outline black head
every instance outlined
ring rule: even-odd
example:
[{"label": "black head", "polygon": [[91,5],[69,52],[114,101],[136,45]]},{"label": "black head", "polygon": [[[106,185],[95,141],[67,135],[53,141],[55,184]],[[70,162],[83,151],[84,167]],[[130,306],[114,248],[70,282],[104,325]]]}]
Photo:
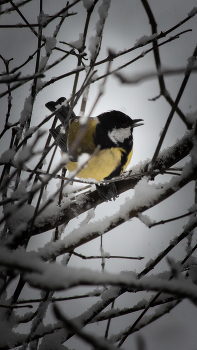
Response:
[{"label": "black head", "polygon": [[130,152],[132,148],[133,144],[133,128],[137,126],[143,125],[143,123],[137,123],[143,120],[141,119],[132,119],[127,115],[119,111],[113,110],[102,114],[97,117],[99,121],[96,127],[95,141],[96,145],[100,144],[101,149],[115,147],[119,147],[124,148],[126,152]]}]

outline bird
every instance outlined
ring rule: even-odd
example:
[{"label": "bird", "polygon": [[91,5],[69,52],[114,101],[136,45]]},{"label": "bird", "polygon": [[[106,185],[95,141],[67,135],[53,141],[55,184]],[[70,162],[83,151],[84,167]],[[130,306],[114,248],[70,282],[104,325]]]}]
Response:
[{"label": "bird", "polygon": [[[138,126],[143,125],[143,119],[132,119],[127,115],[120,111],[116,110],[111,110],[101,114],[96,117],[89,117],[87,121],[87,127],[81,141],[72,155],[70,155],[69,160],[65,167],[70,171],[76,170],[78,166],[78,157],[86,152],[90,157],[85,167],[82,168],[77,175],[78,178],[93,179],[99,182],[102,180],[110,180],[122,174],[126,169],[130,162],[133,152],[133,129]],[[65,103],[66,99],[64,96],[55,101],[48,101],[45,105],[51,112],[55,112],[58,107],[58,111],[54,114],[62,123],[55,128],[51,128],[49,131],[60,148],[62,153],[68,153],[71,146],[77,135],[80,128],[80,117],[76,116],[74,112],[70,112],[70,105]],[[112,182],[106,185],[96,184],[97,191],[102,198],[107,201],[117,197],[116,185]],[[95,152],[95,155],[91,156]]]}]

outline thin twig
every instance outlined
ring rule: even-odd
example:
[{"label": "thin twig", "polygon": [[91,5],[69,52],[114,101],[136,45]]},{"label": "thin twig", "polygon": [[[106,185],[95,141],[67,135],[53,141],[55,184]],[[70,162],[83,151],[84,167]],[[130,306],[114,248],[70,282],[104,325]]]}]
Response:
[{"label": "thin twig", "polygon": [[[12,0],[10,0],[11,5],[12,5],[15,10],[20,16],[23,20],[33,33],[33,34],[37,36],[38,34],[32,27],[30,23],[28,22],[26,18],[19,9],[17,5],[14,4]],[[38,24],[37,25],[38,27]]]},{"label": "thin twig", "polygon": [[[148,16],[152,31],[152,35],[153,34],[157,33],[157,24],[154,17],[153,13],[147,0],[141,0],[142,3]],[[163,74],[159,74],[161,75],[158,75],[158,80],[160,88],[160,94],[159,96],[163,95],[164,97],[171,106],[172,107],[174,106],[174,102],[168,92],[166,88],[164,79]],[[153,51],[155,62],[156,67],[158,72],[159,73],[161,69],[161,60],[160,55],[159,48],[157,44],[158,36],[153,43]],[[189,129],[191,129],[191,126],[182,112],[177,105],[176,107],[176,111],[177,113],[185,124],[186,124]],[[188,16],[188,17],[174,26],[172,28],[165,32],[165,36],[179,27],[189,20],[192,16]]]},{"label": "thin twig", "polygon": [[186,213],[182,215],[176,217],[170,218],[172,219],[163,220],[156,222],[151,223],[149,226],[149,228],[151,228],[158,225],[162,225],[166,223],[181,219],[190,215],[194,213],[193,212],[189,212],[187,213]]},{"label": "thin twig", "polygon": [[[23,0],[25,1],[20,1],[15,4],[17,7],[18,8],[25,5],[33,0]],[[16,8],[11,7],[10,8],[6,8],[6,9],[0,12],[0,15],[6,14],[11,12],[16,10],[14,9]],[[3,1],[0,2],[3,3]],[[7,1],[4,2],[7,3]]]},{"label": "thin twig", "polygon": [[176,106],[178,106],[178,104],[181,98],[186,86],[189,79],[190,75],[192,71],[193,65],[195,64],[197,56],[197,45],[193,53],[192,58],[188,64],[188,66],[185,72],[185,76],[182,82],[181,86],[179,90],[173,106],[171,111],[169,115],[165,125],[162,131],[162,133],[157,146],[151,162],[149,168],[150,174],[155,167],[155,164],[159,153],[163,142],[167,132],[172,119],[176,110]]},{"label": "thin twig", "polygon": [[[40,209],[36,211],[36,215],[34,215],[25,223],[29,226],[29,230],[25,237],[25,241],[29,242],[28,241],[32,234],[33,225],[31,225],[32,220],[34,222],[37,216],[38,216],[54,201],[56,197],[59,193],[60,189],[58,189],[43,205]],[[30,191],[29,192],[27,196],[19,201],[15,207],[15,212],[23,206],[26,201],[28,201],[29,196],[31,196],[36,193],[43,188],[48,183],[51,178],[49,175],[48,177],[41,185],[36,188],[34,188]],[[82,164],[80,168],[78,168],[68,180],[64,183],[64,187],[80,172],[83,167],[85,167],[88,161],[88,160]],[[11,239],[7,241],[6,245],[10,247],[13,247],[19,239],[18,234],[15,236],[11,237]],[[67,160],[63,162],[62,162],[57,166],[52,174],[54,175],[56,173],[61,170],[62,167],[66,164]],[[13,213],[9,212],[8,213],[4,215],[0,221],[0,224],[11,217],[12,217]],[[91,157],[95,156],[99,149],[99,147],[97,147],[91,156]],[[26,233],[26,228],[25,231]]]},{"label": "thin twig", "polygon": [[65,12],[67,15],[67,12],[70,8],[74,6],[79,2],[82,0],[76,0],[74,1],[70,4],[66,5],[66,7],[65,7],[55,14],[49,17],[49,19],[45,21],[45,23],[43,27],[45,27],[55,19],[63,15],[65,15]]},{"label": "thin twig", "polygon": [[[180,66],[180,68],[164,69],[162,69],[158,72],[149,72],[141,74],[142,73],[132,76],[134,77],[128,77],[128,75],[125,75],[121,73],[115,73],[114,75],[119,78],[120,82],[124,84],[137,84],[147,80],[148,79],[149,80],[153,78],[159,78],[160,75],[165,76],[170,76],[179,75],[183,73],[185,73],[186,67],[181,68]],[[197,72],[197,68],[193,66],[192,71],[192,72],[196,73]]]},{"label": "thin twig", "polygon": [[[97,297],[101,295],[103,291],[102,289],[102,291],[92,292],[87,293],[82,295],[75,295],[68,297],[62,297],[56,298],[54,297],[50,298],[51,302],[62,301],[71,300],[87,298],[92,297]],[[38,303],[44,300],[42,299],[30,299],[26,300],[19,300],[17,301],[17,305],[19,304],[34,303]]]},{"label": "thin twig", "polygon": [[81,258],[86,260],[91,259],[101,259],[103,258],[108,259],[112,258],[117,259],[126,259],[137,260],[141,260],[145,258],[143,257],[134,257],[120,256],[106,255],[108,254],[101,256],[85,256],[85,255],[74,252],[73,251],[73,255],[75,255]]},{"label": "thin twig", "polygon": [[4,24],[0,25],[0,28],[13,28],[11,29],[16,28],[31,28],[32,31],[33,29],[33,27],[37,27],[40,25],[36,23],[34,24],[23,24],[19,23],[14,25],[8,24]]},{"label": "thin twig", "polygon": [[[142,323],[142,321],[138,323],[135,328],[132,332],[132,334],[147,326],[148,325],[162,317],[168,313],[176,307],[182,300],[183,299],[179,299],[169,303],[167,306],[163,306],[157,310],[156,310],[154,314],[146,317]],[[121,339],[124,334],[124,330],[120,335],[115,335],[117,336],[113,337],[113,341],[117,341]],[[120,347],[121,346],[119,342],[118,347]],[[110,339],[109,340],[110,342]]]},{"label": "thin twig", "polygon": [[[162,293],[163,292],[158,292],[150,301],[149,303],[144,310],[133,324],[125,333],[122,337],[118,345],[118,347],[120,347],[131,333],[133,332],[136,326],[149,309],[155,302]],[[197,243],[190,251],[182,261],[180,264],[183,265],[189,258],[197,248]],[[145,269],[140,275],[138,275],[139,278],[144,275],[144,274]],[[171,275],[169,279],[170,280],[175,276]]]},{"label": "thin twig", "polygon": [[91,334],[84,331],[72,321],[68,319],[65,315],[63,315],[59,308],[55,304],[53,307],[53,309],[57,318],[62,321],[66,328],[67,328],[70,330],[71,330],[86,342],[91,345],[94,346],[95,349],[102,350],[114,350],[116,349],[113,345],[109,343],[105,340],[101,338],[96,337]]},{"label": "thin twig", "polygon": [[11,307],[11,309],[16,308],[14,309],[19,308],[33,308],[33,306],[31,305],[26,304],[28,305],[23,305],[11,304],[13,305],[0,304],[0,308],[6,308],[10,309]]},{"label": "thin twig", "polygon": [[[40,91],[45,88],[45,87],[58,81],[69,76],[85,70],[85,69],[82,65],[81,67],[77,67],[76,69],[52,79],[49,81],[43,84],[41,88],[39,88],[39,92]],[[133,63],[139,59],[144,57],[145,55],[146,54],[154,50],[151,48],[143,52],[135,58],[123,65],[112,71],[107,74],[110,75],[120,70]],[[95,66],[100,65],[107,62],[112,59],[109,55],[107,58],[96,63],[95,63],[94,67],[97,67]],[[177,35],[174,36],[165,41],[157,45],[159,47],[173,40],[177,39]],[[11,92],[12,91],[23,85],[25,83],[18,83],[20,84],[16,84],[11,88]],[[91,83],[93,83],[101,79],[105,78],[106,75],[103,75],[91,81]],[[8,93],[7,89],[6,91],[1,94],[0,93],[0,98],[1,98],[7,95]],[[116,54],[115,58],[119,57]],[[128,50],[124,52],[127,53]],[[132,49],[136,49],[136,46],[135,48]],[[146,46],[148,44],[147,42]]]},{"label": "thin twig", "polygon": [[[144,310],[149,302],[146,299],[145,301],[141,301],[132,307],[124,307],[123,309],[117,308],[116,308],[106,311],[101,312],[99,315],[92,319],[91,323],[96,323],[102,321],[108,320],[110,317],[111,319],[126,315],[132,313],[138,312],[139,311]],[[177,297],[175,296],[170,296],[172,297],[158,298],[151,306],[151,308],[171,302],[177,300]],[[26,301],[30,303],[32,301],[30,300]]]},{"label": "thin twig", "polygon": [[[6,118],[4,126],[4,129],[1,134],[0,137],[0,139],[9,128],[10,124],[8,122],[9,119],[12,106],[12,97],[10,87],[10,83],[9,81],[7,85],[8,87],[8,104]],[[9,68],[9,64],[12,59],[10,60],[8,60],[4,59],[2,55],[0,55],[0,57],[3,61],[5,65],[6,69],[6,73],[9,77],[10,72]]]},{"label": "thin twig", "polygon": [[[107,339],[108,338],[109,330],[111,323],[111,317],[108,318],[106,329],[105,332],[105,339]],[[114,308],[115,302],[115,298],[112,302],[111,306],[111,310],[115,309]]]}]

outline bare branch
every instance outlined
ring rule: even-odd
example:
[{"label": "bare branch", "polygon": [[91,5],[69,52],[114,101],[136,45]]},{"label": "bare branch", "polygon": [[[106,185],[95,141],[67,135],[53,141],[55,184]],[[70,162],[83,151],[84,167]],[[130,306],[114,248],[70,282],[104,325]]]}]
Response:
[{"label": "bare branch", "polygon": [[[163,70],[162,68],[160,72],[147,72],[143,74],[139,74],[132,77],[125,76],[124,74],[120,73],[115,73],[114,75],[124,84],[137,84],[146,80],[148,80],[154,78],[158,78],[160,75],[165,76],[170,76],[177,75],[185,73],[186,70],[185,67],[183,68],[164,69]],[[192,72],[197,72],[197,68],[196,67],[192,67]]]},{"label": "bare branch", "polygon": [[182,83],[178,93],[174,104],[164,127],[159,141],[152,159],[149,169],[150,173],[155,167],[156,160],[160,151],[162,144],[167,132],[169,126],[176,110],[176,106],[177,106],[181,98],[186,86],[190,76],[192,69],[192,68],[196,61],[197,57],[197,45],[194,51],[194,52],[185,72],[185,76]]},{"label": "bare branch", "polygon": [[105,340],[92,335],[86,332],[81,330],[81,327],[80,327],[75,323],[70,320],[64,315],[62,313],[59,308],[55,305],[54,306],[54,311],[57,318],[62,321],[66,328],[67,328],[75,332],[78,336],[84,340],[89,344],[90,344],[99,350],[115,350],[116,348]]}]

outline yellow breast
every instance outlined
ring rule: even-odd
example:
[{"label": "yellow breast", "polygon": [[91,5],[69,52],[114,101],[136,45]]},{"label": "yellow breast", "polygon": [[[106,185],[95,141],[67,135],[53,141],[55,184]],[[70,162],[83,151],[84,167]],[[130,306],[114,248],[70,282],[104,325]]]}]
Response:
[{"label": "yellow breast", "polygon": [[[122,148],[117,148],[113,148],[100,150],[95,156],[91,158],[86,165],[77,175],[77,177],[87,179],[94,179],[100,181],[109,176],[117,167],[121,165],[121,161],[122,153],[125,152]],[[77,157],[84,153],[92,154],[95,150],[95,146],[93,137],[98,119],[96,118],[90,118],[88,121],[88,127],[86,132],[83,137],[81,142],[74,155],[76,157]],[[69,128],[68,139],[68,149],[76,137],[80,127],[79,120],[77,119],[72,122]],[[77,162],[69,161],[66,166],[69,171],[73,171],[77,169]],[[125,164],[122,165],[122,173],[126,169],[130,162],[133,152],[131,151],[128,156]]]},{"label": "yellow breast", "polygon": [[[121,150],[117,148],[113,148],[111,149],[105,149],[98,152],[98,154],[93,157],[89,160],[87,164],[77,175],[77,177],[81,178],[90,179],[88,178],[94,179],[98,181],[100,181],[106,177],[107,177],[115,170],[118,165],[120,165],[121,157]],[[77,169],[77,162],[72,162],[70,161],[66,166],[69,171],[73,171]]]}]

